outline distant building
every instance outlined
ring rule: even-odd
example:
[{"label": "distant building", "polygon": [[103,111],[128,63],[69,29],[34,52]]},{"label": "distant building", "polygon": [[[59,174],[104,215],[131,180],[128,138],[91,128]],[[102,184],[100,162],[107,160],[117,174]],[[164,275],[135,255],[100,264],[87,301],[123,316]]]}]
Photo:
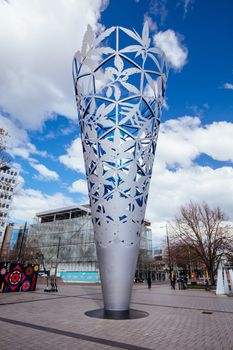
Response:
[{"label": "distant building", "polygon": [[20,258],[22,251],[24,238],[25,238],[28,231],[28,227],[24,226],[15,226],[14,223],[10,223],[6,226],[5,230],[0,251],[1,255],[0,259],[3,260],[9,260],[11,261],[20,259]]},{"label": "distant building", "polygon": [[[35,223],[30,227],[26,241],[25,254],[29,256],[33,254],[38,256],[43,255],[47,268],[51,268],[53,273],[57,264],[57,274],[61,276],[65,280],[73,280],[98,281],[98,266],[92,221],[90,209],[88,205],[77,205],[58,209],[46,211],[36,214]],[[151,256],[152,252],[152,234],[149,221],[145,221],[143,226],[140,250],[144,255]]]},{"label": "distant building", "polygon": [[2,242],[5,229],[8,219],[10,207],[12,202],[14,193],[15,187],[17,183],[18,174],[18,170],[11,167],[7,165],[4,165],[0,167],[0,248]]}]

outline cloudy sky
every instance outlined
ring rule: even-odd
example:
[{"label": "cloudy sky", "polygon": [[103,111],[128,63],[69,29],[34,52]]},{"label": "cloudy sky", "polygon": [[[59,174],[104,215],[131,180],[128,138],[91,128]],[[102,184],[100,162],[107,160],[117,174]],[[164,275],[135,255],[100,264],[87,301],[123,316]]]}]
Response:
[{"label": "cloudy sky", "polygon": [[71,64],[74,53],[81,47],[83,35],[88,23],[98,32],[113,25],[118,25],[136,29],[140,34],[145,20],[148,20],[154,44],[162,48],[166,53],[170,67],[166,104],[163,114],[146,216],[152,223],[155,243],[165,231],[165,223],[171,221],[180,206],[190,201],[205,201],[211,206],[220,206],[233,221],[233,47],[232,22],[233,2],[226,0],[219,1],[183,0],[109,0],[0,0],[0,50],[1,54],[0,77],[0,125],[9,131],[9,150],[14,164],[20,168],[20,182],[10,215],[10,221],[17,223],[31,221],[36,212],[74,204],[87,202],[86,185],[71,72]]}]

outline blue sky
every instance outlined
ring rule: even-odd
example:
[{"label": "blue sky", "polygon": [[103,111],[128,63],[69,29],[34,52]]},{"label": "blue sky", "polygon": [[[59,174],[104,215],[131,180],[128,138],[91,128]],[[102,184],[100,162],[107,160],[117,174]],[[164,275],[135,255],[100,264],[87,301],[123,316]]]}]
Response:
[{"label": "blue sky", "polygon": [[171,221],[179,206],[186,203],[191,199],[195,201],[205,201],[212,206],[218,205],[233,219],[233,206],[232,202],[233,186],[233,125],[232,121],[233,107],[233,40],[232,23],[233,3],[227,0],[221,1],[180,0],[176,1],[110,0],[81,0],[74,2],[70,0],[35,1],[31,0],[11,0],[7,1],[0,0],[0,47],[2,55],[0,73],[0,126],[6,128],[10,134],[9,143],[9,151],[16,166],[20,167],[20,184],[14,199],[10,220],[18,223],[32,219],[36,212],[72,204],[87,202],[85,178],[71,72],[72,58],[76,50],[80,49],[84,32],[88,23],[98,32],[105,28],[116,25],[132,28],[141,33],[144,21],[148,20],[153,42],[164,50],[168,57],[170,68],[166,97],[166,105],[163,111],[162,120],[146,217],[152,222],[156,237],[163,234],[165,222]]}]

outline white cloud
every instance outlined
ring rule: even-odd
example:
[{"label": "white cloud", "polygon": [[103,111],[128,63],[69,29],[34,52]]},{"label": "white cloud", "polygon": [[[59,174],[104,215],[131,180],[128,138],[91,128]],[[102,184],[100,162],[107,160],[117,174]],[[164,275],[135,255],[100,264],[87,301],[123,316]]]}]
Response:
[{"label": "white cloud", "polygon": [[188,50],[182,43],[181,39],[173,30],[169,29],[163,32],[161,31],[154,36],[154,41],[155,45],[162,49],[166,55],[168,61],[170,65],[174,68],[178,70],[182,69],[183,67],[186,63],[187,62]]},{"label": "white cloud", "polygon": [[169,166],[174,166],[187,167],[192,165],[193,160],[203,153],[218,161],[233,161],[233,156],[232,152],[233,146],[233,140],[232,136],[233,132],[233,123],[227,122],[215,122],[211,124],[202,126],[200,118],[196,117],[185,116],[177,119],[172,119],[162,123],[159,135],[157,151],[157,156],[161,162],[165,163]]},{"label": "white cloud", "polygon": [[144,15],[144,22],[147,21],[149,26],[150,31],[154,32],[157,31],[157,23],[154,21],[153,20],[151,16],[150,17],[147,13],[145,14]]},{"label": "white cloud", "polygon": [[168,222],[173,220],[178,211],[179,207],[187,203],[191,200],[200,203],[204,201],[208,203],[211,206],[219,206],[229,216],[231,221],[233,221],[233,206],[232,202],[233,180],[233,167],[224,167],[216,169],[213,169],[209,167],[193,166],[188,169],[183,169],[181,168],[174,172],[167,169],[163,169],[156,167],[156,163],[151,181],[146,217],[151,220],[154,235],[154,239],[164,236],[165,230],[162,226]]},{"label": "white cloud", "polygon": [[10,155],[14,157],[15,156],[19,156],[25,159],[29,159],[32,154],[37,155],[44,157],[48,155],[46,151],[40,151],[31,143],[27,132],[22,128],[17,126],[17,124],[4,116],[0,114],[0,126],[6,130],[8,134],[7,141],[7,150]]},{"label": "white cloud", "polygon": [[27,220],[28,222],[32,222],[32,220],[35,216],[36,213],[47,210],[69,206],[76,204],[69,198],[63,194],[59,192],[52,195],[45,194],[40,191],[32,189],[25,189],[21,188],[14,197],[13,202],[12,209],[10,213],[10,220],[14,220],[15,222],[22,221],[20,222]]},{"label": "white cloud", "polygon": [[184,0],[184,19],[186,15],[187,14],[189,9],[193,4],[195,1],[196,0]]},{"label": "white cloud", "polygon": [[[207,125],[201,125],[201,120],[197,117],[186,116],[181,118],[169,120],[161,124],[161,128],[159,136],[157,149],[155,157],[155,164],[149,193],[149,197],[146,216],[151,221],[154,234],[154,243],[164,237],[165,231],[164,225],[168,221],[172,221],[180,206],[185,204],[192,200],[198,202],[206,201],[211,206],[220,206],[230,218],[233,222],[233,204],[232,200],[233,186],[233,167],[224,165],[214,169],[209,166],[202,166],[195,164],[194,160],[203,153],[218,161],[233,161],[232,151],[233,147],[233,123],[225,122],[217,122]],[[176,168],[171,169],[172,166]]]},{"label": "white cloud", "polygon": [[67,153],[66,154],[59,157],[60,162],[62,163],[67,167],[74,170],[79,171],[77,172],[85,173],[85,169],[84,165],[83,154],[81,139],[77,137],[67,149]]},{"label": "white cloud", "polygon": [[31,165],[34,169],[38,171],[39,175],[37,177],[38,179],[50,181],[53,180],[57,180],[59,179],[59,175],[54,171],[48,169],[45,165],[41,164],[35,164],[31,163]]},{"label": "white cloud", "polygon": [[108,1],[94,0],[77,1],[69,0],[31,0],[0,1],[0,46],[1,56],[0,79],[0,106],[16,118],[27,128],[39,128],[45,119],[53,117],[53,111],[72,118],[76,117],[76,109],[72,83],[71,64],[74,54],[80,46],[88,23],[96,30],[101,10],[108,5]]},{"label": "white cloud", "polygon": [[80,193],[86,195],[88,195],[87,185],[87,181],[82,179],[80,179],[76,181],[72,183],[73,184],[69,187],[69,191],[75,193]]},{"label": "white cloud", "polygon": [[223,85],[224,89],[226,89],[233,90],[233,84],[231,83],[226,83]]}]

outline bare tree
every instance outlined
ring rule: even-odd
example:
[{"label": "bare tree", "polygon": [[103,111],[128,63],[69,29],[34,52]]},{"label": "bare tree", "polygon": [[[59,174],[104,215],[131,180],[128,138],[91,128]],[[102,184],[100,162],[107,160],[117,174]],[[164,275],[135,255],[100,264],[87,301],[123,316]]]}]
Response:
[{"label": "bare tree", "polygon": [[[173,244],[187,252],[189,250],[204,264],[208,272],[212,285],[216,283],[214,278],[220,261],[223,255],[226,255],[232,248],[233,241],[230,226],[224,223],[226,220],[226,216],[219,207],[212,209],[205,203],[201,204],[195,204],[191,202],[187,205],[181,207],[179,215],[175,217],[175,223],[170,225],[171,237]],[[186,260],[187,258],[187,253],[183,253],[186,254]]]}]

